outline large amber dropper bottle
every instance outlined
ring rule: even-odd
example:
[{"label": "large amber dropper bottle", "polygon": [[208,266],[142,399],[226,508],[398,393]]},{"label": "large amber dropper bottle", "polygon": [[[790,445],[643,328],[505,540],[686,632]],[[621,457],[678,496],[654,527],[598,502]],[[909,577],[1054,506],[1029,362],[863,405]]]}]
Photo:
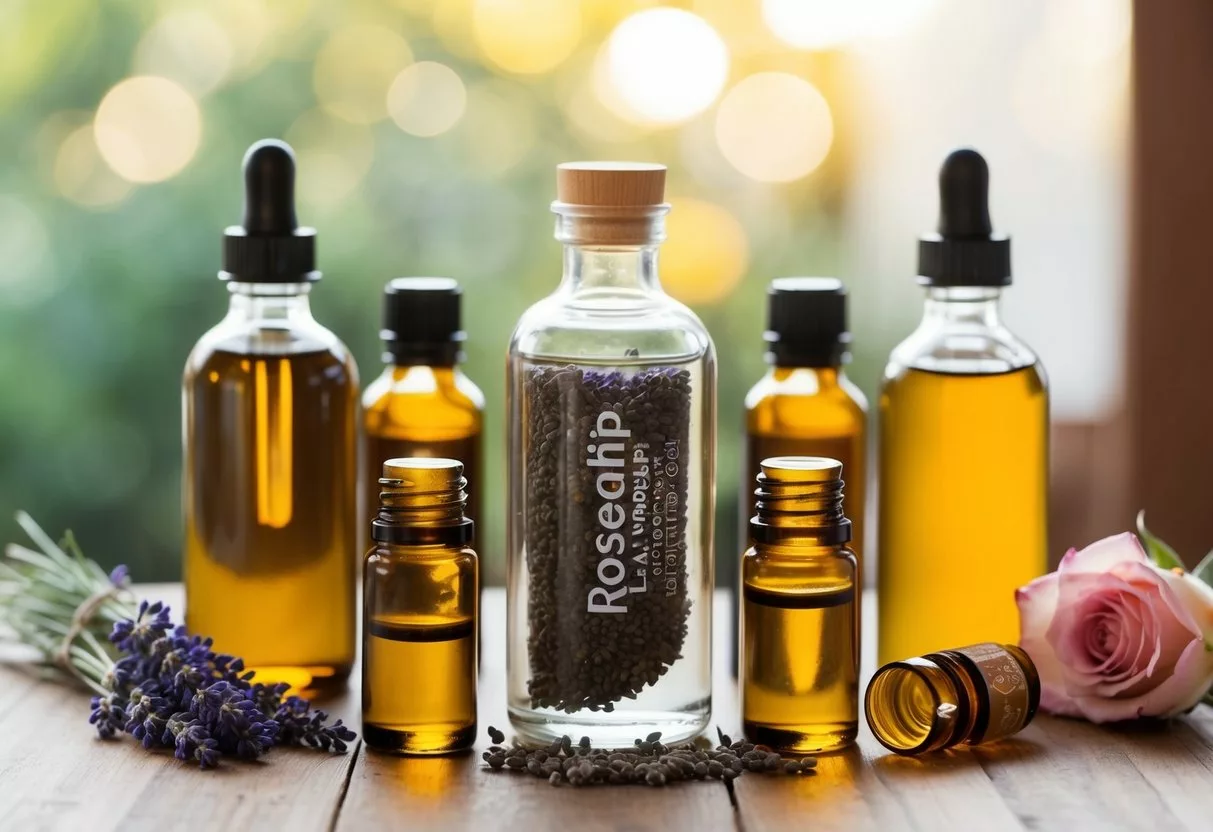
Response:
[{"label": "large amber dropper bottle", "polygon": [[189,356],[183,379],[184,483],[186,624],[190,631],[212,636],[217,650],[242,656],[261,682],[287,682],[303,691],[342,682],[349,675],[355,652],[357,371],[347,348],[311,316],[307,293],[320,275],[315,269],[315,229],[298,227],[293,204],[294,158],[288,145],[265,140],[254,145],[245,157],[245,212],[243,225],[226,229],[223,279],[231,295],[227,317],[202,337]]},{"label": "large amber dropper bottle", "polygon": [[1044,572],[1046,565],[1048,461],[1048,398],[1045,374],[1035,354],[1001,323],[998,304],[1001,288],[1011,283],[1009,239],[993,235],[987,204],[988,170],[984,159],[974,150],[957,150],[946,159],[940,175],[941,211],[937,233],[921,239],[919,251],[919,278],[928,294],[920,327],[893,351],[886,370],[881,398],[879,590],[879,664],[972,642],[1014,643],[1019,638],[1014,590]]}]

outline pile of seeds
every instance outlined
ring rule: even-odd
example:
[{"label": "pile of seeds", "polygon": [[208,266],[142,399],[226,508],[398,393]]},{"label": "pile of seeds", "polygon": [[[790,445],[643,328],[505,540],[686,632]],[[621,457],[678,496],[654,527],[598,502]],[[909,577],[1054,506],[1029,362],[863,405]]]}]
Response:
[{"label": "pile of seeds", "polygon": [[811,757],[786,760],[768,748],[741,740],[734,742],[725,734],[719,733],[720,743],[713,751],[707,741],[701,745],[692,743],[670,747],[660,742],[660,732],[654,732],[643,740],[637,739],[633,749],[607,750],[593,748],[587,736],[575,745],[567,734],[547,747],[503,746],[504,734],[490,725],[488,732],[494,745],[481,755],[491,769],[513,771],[547,779],[553,785],[589,786],[594,785],[633,785],[664,786],[674,781],[717,779],[729,782],[745,772],[762,773],[815,774],[816,760]]},{"label": "pile of seeds", "polygon": [[[698,462],[688,459],[692,393],[689,371],[672,367],[652,367],[633,372],[592,370],[571,365],[531,367],[525,377],[524,423],[526,475],[525,535],[528,588],[530,695],[533,706],[573,712],[583,709],[609,711],[623,698],[635,698],[645,687],[654,685],[681,656],[691,605],[687,592],[686,512],[689,468]],[[596,488],[596,477],[605,469],[587,464],[588,448],[602,442],[591,436],[602,413],[611,412],[630,436],[605,440],[621,444],[624,476],[627,548],[618,558],[630,568],[651,553],[645,567],[646,591],[626,595],[627,613],[606,614],[587,611],[587,594],[601,583],[599,565],[604,556],[594,544],[603,531],[599,518],[605,502]]]}]

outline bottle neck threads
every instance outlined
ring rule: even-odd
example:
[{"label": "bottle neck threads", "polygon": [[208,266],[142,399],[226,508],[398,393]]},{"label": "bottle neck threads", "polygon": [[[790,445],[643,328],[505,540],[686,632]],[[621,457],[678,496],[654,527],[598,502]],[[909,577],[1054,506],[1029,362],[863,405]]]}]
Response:
[{"label": "bottle neck threads", "polygon": [[758,543],[773,543],[803,541],[819,545],[840,545],[849,542],[852,536],[851,521],[844,515],[842,464],[830,458],[788,456],[771,458],[762,461],[757,479],[755,516],[750,521],[752,538]]},{"label": "bottle neck threads", "polygon": [[456,460],[436,458],[400,458],[387,460],[383,465],[383,476],[379,481],[379,511],[372,523],[372,538],[380,542],[417,545],[424,544],[456,545],[470,542],[473,534],[473,522],[465,516],[467,482],[463,474],[463,465]]}]

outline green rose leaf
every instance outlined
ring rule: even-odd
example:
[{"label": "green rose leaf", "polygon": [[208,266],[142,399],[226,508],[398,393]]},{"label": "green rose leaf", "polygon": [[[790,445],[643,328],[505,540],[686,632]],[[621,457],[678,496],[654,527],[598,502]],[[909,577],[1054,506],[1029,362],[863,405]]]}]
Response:
[{"label": "green rose leaf", "polygon": [[[1150,532],[1145,524],[1145,513],[1143,509],[1138,513],[1136,522],[1139,535],[1145,545],[1147,554],[1157,567],[1164,569],[1184,568],[1184,564],[1173,548]],[[1213,573],[1213,564],[1209,564],[1209,569]],[[1206,558],[1202,563],[1203,566],[1210,559]]]}]

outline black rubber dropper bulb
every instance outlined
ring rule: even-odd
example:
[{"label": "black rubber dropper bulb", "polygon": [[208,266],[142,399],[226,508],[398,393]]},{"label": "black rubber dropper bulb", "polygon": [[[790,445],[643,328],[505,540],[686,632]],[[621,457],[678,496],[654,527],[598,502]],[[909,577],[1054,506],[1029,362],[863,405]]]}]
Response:
[{"label": "black rubber dropper bulb", "polygon": [[927,286],[1005,286],[1011,283],[1009,238],[994,234],[989,211],[989,167],[978,151],[966,148],[953,151],[945,160],[939,174],[940,211],[936,234],[923,235],[919,243],[919,280]]},{"label": "black rubber dropper bulb", "polygon": [[279,140],[267,139],[253,144],[245,154],[243,166],[245,191],[243,225],[230,227],[225,230],[224,270],[219,274],[222,279],[258,283],[294,283],[318,280],[321,274],[315,270],[315,229],[298,226],[294,202],[295,156],[289,145]]},{"label": "black rubber dropper bulb", "polygon": [[249,235],[257,234],[274,235],[289,234],[297,228],[294,199],[295,160],[291,148],[283,142],[275,140],[263,140],[253,145],[247,152],[244,161],[245,194],[243,227]]}]

